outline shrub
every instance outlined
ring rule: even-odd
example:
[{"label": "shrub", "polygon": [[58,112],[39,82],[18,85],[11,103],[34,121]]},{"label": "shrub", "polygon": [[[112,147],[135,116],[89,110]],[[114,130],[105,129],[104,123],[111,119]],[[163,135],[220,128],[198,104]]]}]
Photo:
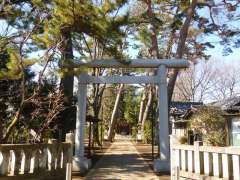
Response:
[{"label": "shrub", "polygon": [[223,112],[221,109],[213,107],[202,107],[196,112],[190,120],[190,128],[194,130],[195,132],[200,134],[203,138],[203,141],[207,143],[208,144],[215,146],[222,146],[226,145],[226,136],[225,123],[225,119],[223,116]]},{"label": "shrub", "polygon": [[180,144],[187,144],[187,142],[188,138],[185,136],[181,136],[179,140]]}]

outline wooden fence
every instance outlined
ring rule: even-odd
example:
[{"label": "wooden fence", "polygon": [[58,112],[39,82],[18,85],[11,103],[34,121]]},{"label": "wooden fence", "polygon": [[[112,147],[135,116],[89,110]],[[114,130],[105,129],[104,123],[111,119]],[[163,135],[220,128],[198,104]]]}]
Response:
[{"label": "wooden fence", "polygon": [[0,144],[0,178],[7,179],[48,179],[51,177],[57,177],[61,179],[65,179],[70,180],[71,178],[72,154],[72,145],[69,143],[63,142],[65,143],[59,143],[55,140],[51,140],[45,144]]},{"label": "wooden fence", "polygon": [[184,179],[209,179],[213,180],[217,179],[236,180],[240,180],[240,148],[236,147],[222,147],[206,146],[202,146],[202,142],[197,141],[192,145],[182,145],[176,144],[172,142],[171,145],[171,180]]}]

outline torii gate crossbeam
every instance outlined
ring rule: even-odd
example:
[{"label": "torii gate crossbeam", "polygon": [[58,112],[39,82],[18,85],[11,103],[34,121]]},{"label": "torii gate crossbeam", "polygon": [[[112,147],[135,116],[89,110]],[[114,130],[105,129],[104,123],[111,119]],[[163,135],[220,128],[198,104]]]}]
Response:
[{"label": "torii gate crossbeam", "polygon": [[133,60],[125,61],[128,63],[122,63],[116,60],[97,60],[89,62],[81,61],[75,63],[73,67],[100,68],[158,68],[157,75],[153,76],[102,76],[98,77],[90,76],[85,73],[81,73],[78,78],[78,91],[77,114],[76,126],[75,141],[75,156],[73,162],[73,170],[83,172],[89,169],[90,164],[88,160],[84,156],[84,131],[86,120],[87,89],[87,84],[106,84],[118,83],[125,84],[154,84],[158,85],[159,117],[159,137],[160,157],[154,161],[154,171],[159,172],[169,171],[170,167],[170,148],[169,139],[168,106],[167,78],[167,68],[186,68],[190,65],[187,60],[179,59],[171,60],[149,59],[145,60],[137,59],[138,60]]}]

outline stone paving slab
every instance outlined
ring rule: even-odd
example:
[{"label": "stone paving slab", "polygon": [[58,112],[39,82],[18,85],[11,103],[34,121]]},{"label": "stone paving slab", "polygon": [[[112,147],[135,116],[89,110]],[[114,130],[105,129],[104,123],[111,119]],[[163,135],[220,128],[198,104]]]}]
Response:
[{"label": "stone paving slab", "polygon": [[156,175],[150,167],[139,154],[133,143],[131,141],[130,137],[126,136],[117,136],[115,141],[109,148],[102,157],[96,164],[89,172],[86,176],[82,178],[78,177],[72,178],[75,180],[132,180],[159,180],[157,179],[165,180],[169,180],[169,177],[160,177]]}]

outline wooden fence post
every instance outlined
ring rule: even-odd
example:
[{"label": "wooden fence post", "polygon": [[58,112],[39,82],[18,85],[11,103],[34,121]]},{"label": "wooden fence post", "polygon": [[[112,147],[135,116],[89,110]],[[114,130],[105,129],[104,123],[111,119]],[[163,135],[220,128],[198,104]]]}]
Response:
[{"label": "wooden fence post", "polygon": [[233,174],[234,180],[240,180],[240,156],[238,155],[234,155],[236,154],[232,155],[233,169]]},{"label": "wooden fence post", "polygon": [[[171,179],[176,179],[177,176],[179,176],[179,168],[180,162],[179,151],[178,149],[174,149],[174,146],[180,144],[178,139],[177,136],[173,135],[170,135],[170,148],[171,156],[170,154],[171,162],[170,160],[171,166]],[[178,173],[177,171],[178,168]]]},{"label": "wooden fence post", "polygon": [[232,171],[232,162],[230,158],[229,154],[222,154],[222,168],[223,178],[230,179],[232,175],[231,173]]},{"label": "wooden fence post", "polygon": [[180,180],[180,168],[177,166],[176,165],[174,172],[175,170],[175,175],[173,180]]},{"label": "wooden fence post", "polygon": [[213,169],[213,162],[212,153],[207,152],[203,152],[204,164],[204,175],[208,175],[208,176],[212,175]]},{"label": "wooden fence post", "polygon": [[192,150],[188,150],[187,153],[187,162],[188,166],[187,167],[189,172],[193,172],[194,170],[194,164],[193,151]]},{"label": "wooden fence post", "polygon": [[221,160],[222,160],[220,156],[222,154],[216,153],[212,153],[213,155],[213,175],[216,177],[220,178],[222,175],[222,166],[221,168],[222,164]]},{"label": "wooden fence post", "polygon": [[201,141],[195,141],[194,144],[194,162],[195,160],[194,165],[195,173],[200,174],[201,174],[201,165],[202,167],[201,162],[199,147],[203,144],[202,143]]}]

